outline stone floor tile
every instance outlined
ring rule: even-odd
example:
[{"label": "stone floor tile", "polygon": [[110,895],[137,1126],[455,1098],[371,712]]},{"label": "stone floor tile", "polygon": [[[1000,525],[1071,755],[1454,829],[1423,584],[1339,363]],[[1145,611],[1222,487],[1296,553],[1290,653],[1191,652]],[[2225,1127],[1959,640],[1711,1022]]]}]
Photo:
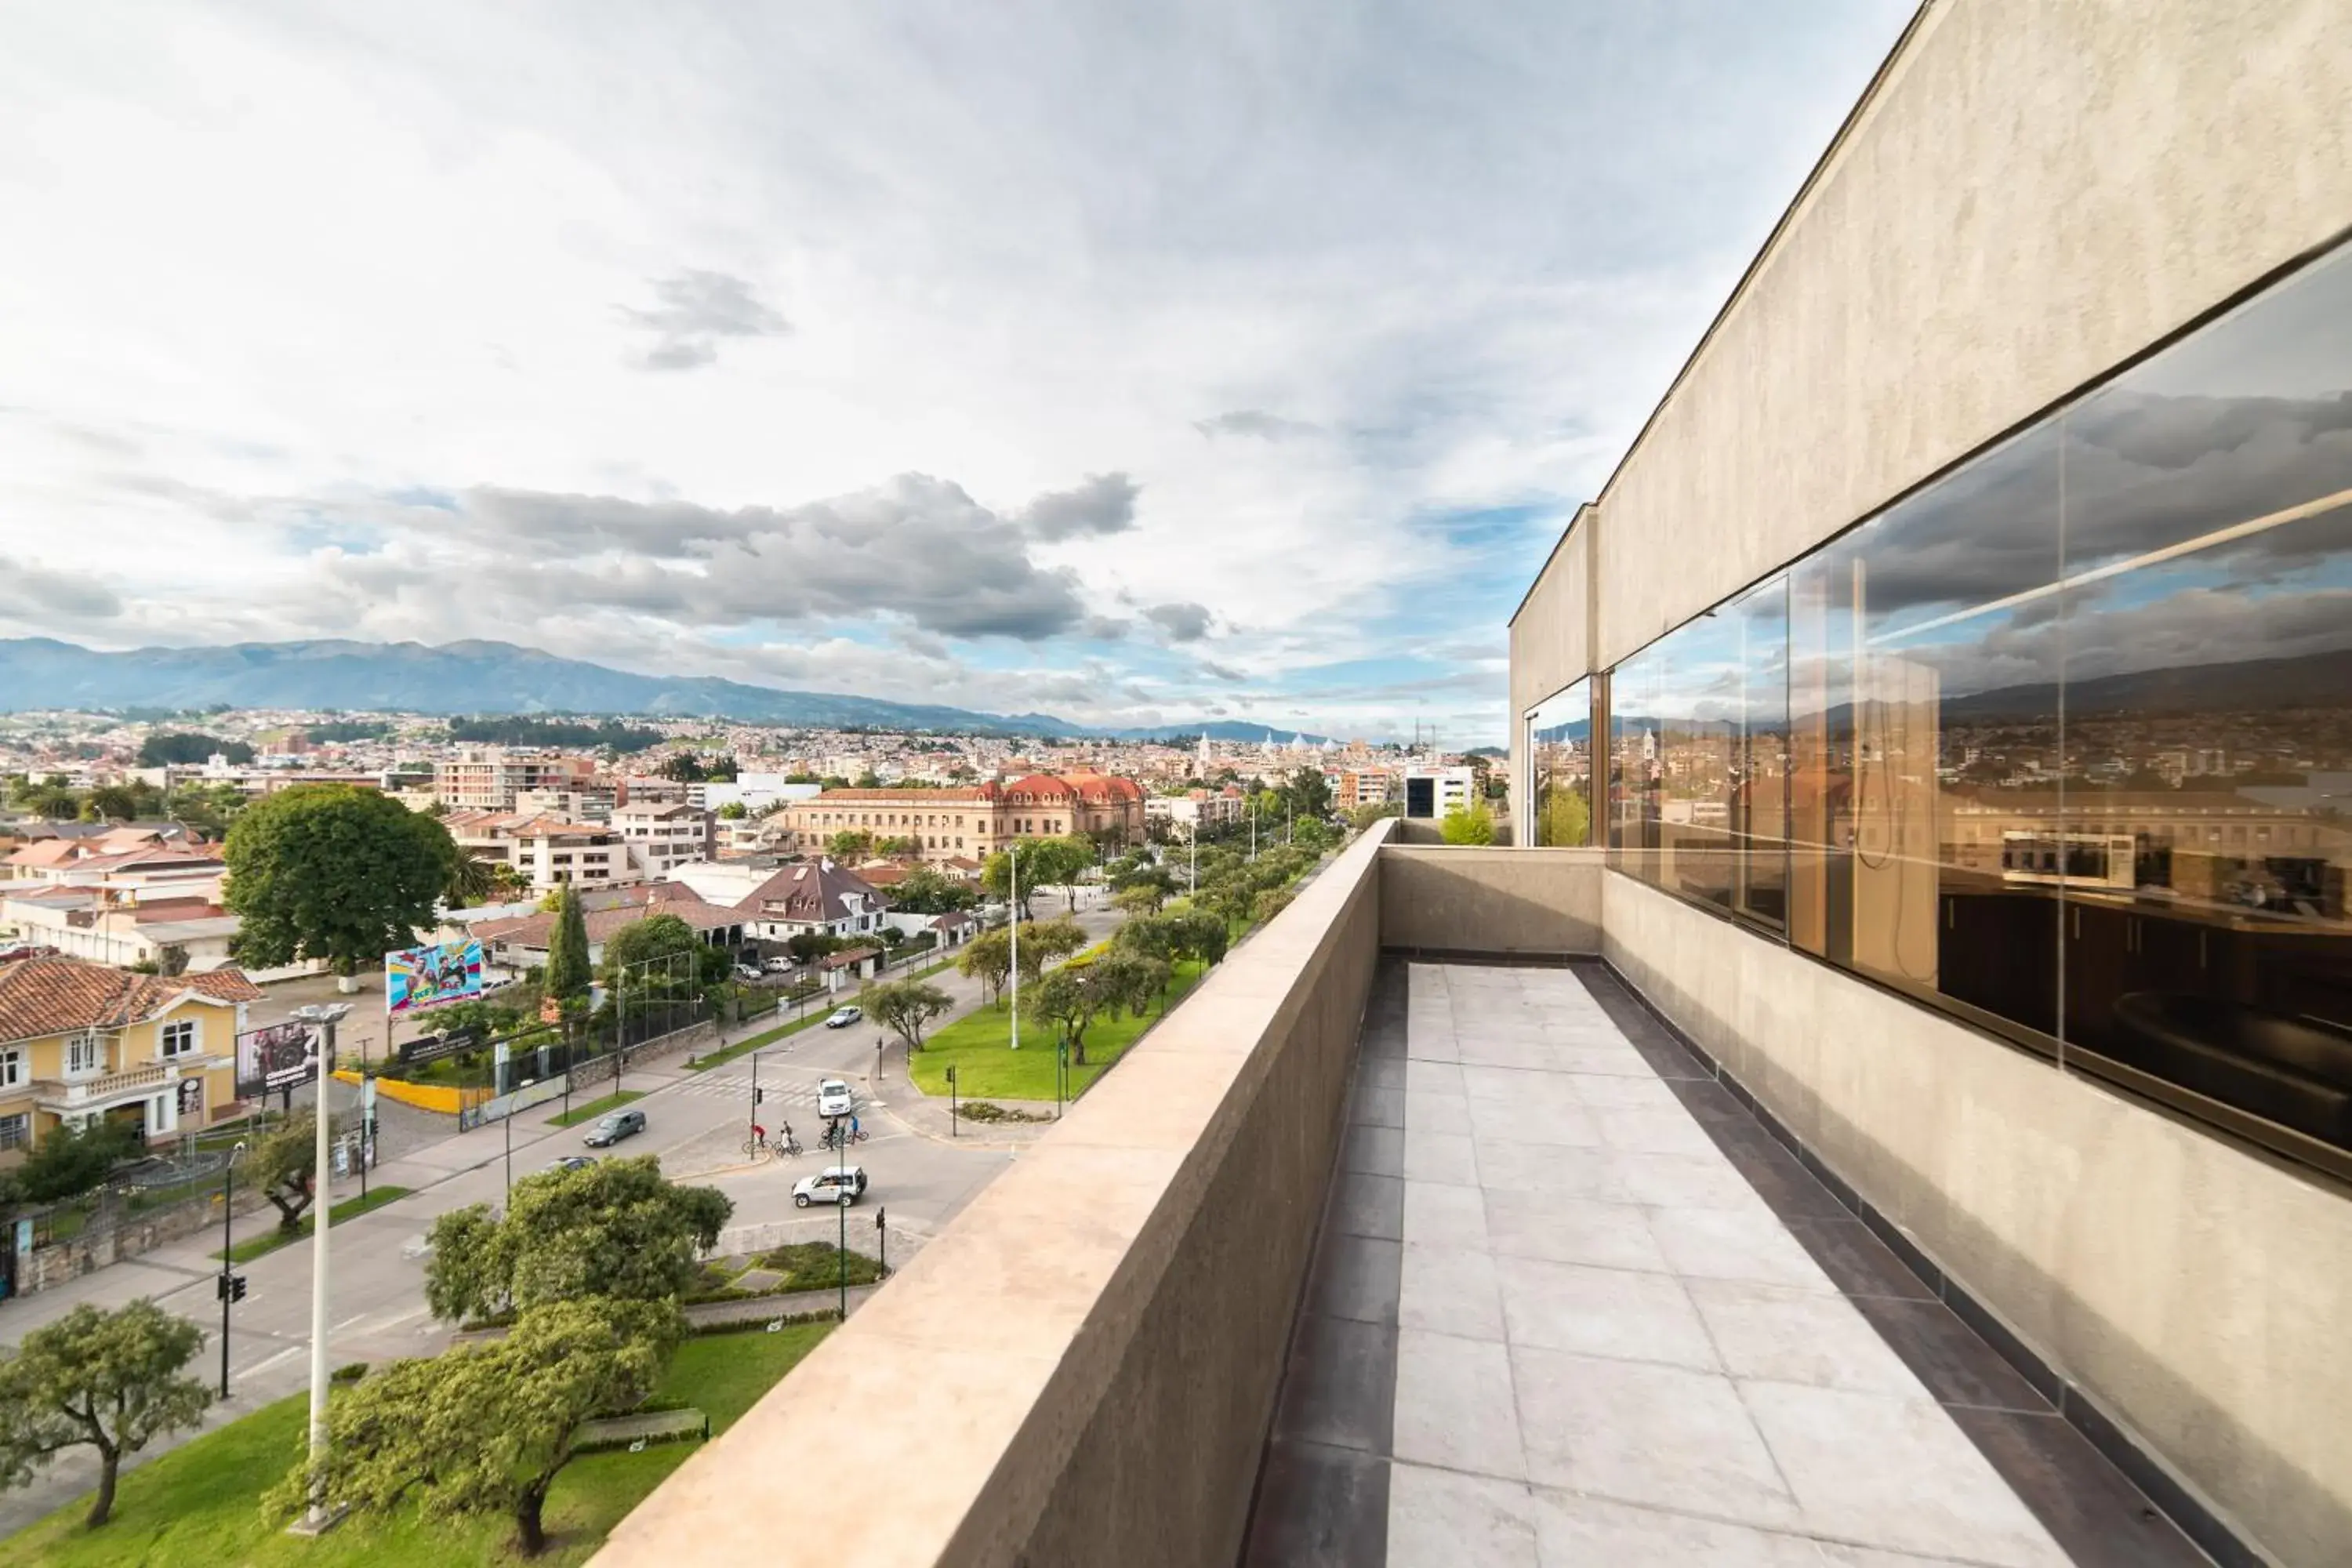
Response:
[{"label": "stone floor tile", "polygon": [[1942,1303],[1864,1297],[1854,1303],[1937,1399],[1951,1405],[2041,1414],[2053,1407],[2023,1374],[1998,1353]]},{"label": "stone floor tile", "polygon": [[1832,1294],[1836,1286],[1770,1211],[1759,1205],[1753,1208],[1657,1208],[1651,1212],[1651,1228],[1670,1267],[1678,1274],[1697,1278],[1750,1280]]},{"label": "stone floor tile", "polygon": [[1513,1344],[1604,1357],[1667,1363],[1704,1371],[1722,1370],[1704,1324],[1678,1280],[1672,1276],[1504,1256],[1495,1259],[1505,1319]]},{"label": "stone floor tile", "polygon": [[1385,1456],[1393,1425],[1397,1386],[1398,1329],[1386,1325],[1309,1314],[1302,1318],[1285,1380],[1273,1435]]},{"label": "stone floor tile", "polygon": [[1594,1109],[1591,1114],[1602,1143],[1628,1152],[1678,1154],[1720,1158],[1719,1150],[1702,1127],[1679,1103],[1662,1107],[1613,1107]]},{"label": "stone floor tile", "polygon": [[1307,1294],[1307,1311],[1390,1325],[1398,1321],[1402,1253],[1401,1242],[1344,1234],[1326,1235],[1318,1251]]},{"label": "stone floor tile", "polygon": [[1502,1099],[1465,1100],[1470,1130],[1479,1138],[1533,1143],[1595,1147],[1604,1142],[1594,1124],[1593,1113],[1577,1106]]},{"label": "stone floor tile", "polygon": [[1741,1383],[1740,1394],[1811,1527],[1842,1540],[2019,1568],[2065,1568],[2069,1558],[1940,1405],[1926,1396],[1904,1398],[1774,1383]]},{"label": "stone floor tile", "polygon": [[1399,1332],[1392,1452],[1397,1458],[1515,1480],[1526,1479],[1527,1461],[1521,1444],[1509,1353],[1502,1343],[1402,1329]]},{"label": "stone floor tile", "polygon": [[1850,1560],[1830,1556],[1820,1542],[1809,1537],[1769,1531],[1540,1487],[1531,1489],[1541,1568],[1826,1568]]},{"label": "stone floor tile", "polygon": [[1523,1484],[1406,1464],[1395,1464],[1390,1480],[1386,1563],[1389,1568],[1461,1568],[1466,1564],[1497,1568],[1540,1568],[1533,1500]]},{"label": "stone floor tile", "polygon": [[1742,1280],[1685,1279],[1684,1286],[1704,1321],[1725,1369],[1736,1376],[1910,1397],[1922,1396],[1926,1391],[1865,1319],[1842,1296]]},{"label": "stone floor tile", "polygon": [[1407,1092],[1403,1097],[1404,1118],[1402,1123],[1410,1132],[1437,1132],[1466,1135],[1474,1131],[1466,1099],[1459,1093],[1430,1092]]},{"label": "stone floor tile", "polygon": [[1611,1184],[1612,1172],[1603,1151],[1572,1146],[1533,1144],[1494,1139],[1481,1142],[1477,1150],[1477,1167],[1481,1184],[1489,1191],[1525,1192],[1589,1199],[1604,1197]]},{"label": "stone floor tile", "polygon": [[1349,1118],[1350,1123],[1394,1127],[1404,1126],[1405,1097],[1401,1091],[1359,1084],[1349,1097]]},{"label": "stone floor tile", "polygon": [[1679,1103],[1676,1094],[1658,1079],[1606,1075],[1573,1074],[1570,1078],[1580,1101],[1590,1108],[1674,1108]]},{"label": "stone floor tile", "polygon": [[2207,1568],[2210,1561],[2069,1422],[2055,1414],[2036,1415],[2008,1411],[1952,1409],[1950,1415],[2081,1568]]},{"label": "stone floor tile", "polygon": [[1665,1273],[1672,1272],[1651,1231],[1646,1212],[1635,1205],[1599,1203],[1544,1194],[1488,1191],[1485,1202],[1486,1243],[1494,1252],[1564,1263]]},{"label": "stone floor tile", "polygon": [[1248,1542],[1242,1558],[1243,1568],[1354,1568],[1383,1561],[1386,1550],[1391,1463],[1361,1451],[1297,1441],[1277,1440],[1269,1446]]},{"label": "stone floor tile", "polygon": [[1770,1219],[1770,1209],[1739,1173],[1717,1153],[1705,1156],[1603,1151],[1606,1175],[1599,1196],[1662,1208],[1714,1208],[1745,1210]]},{"label": "stone floor tile", "polygon": [[1790,1231],[1843,1292],[1854,1297],[1880,1296],[1919,1300],[1936,1300],[1935,1291],[1874,1236],[1864,1221],[1851,1216],[1843,1218],[1794,1217],[1785,1222]]},{"label": "stone floor tile", "polygon": [[1750,1415],[1727,1378],[1676,1367],[1587,1357],[1514,1344],[1511,1358],[1529,1479],[1543,1485],[1767,1526],[1789,1526],[1799,1513]]},{"label": "stone floor tile", "polygon": [[1406,1131],[1402,1172],[1409,1181],[1451,1183],[1469,1186],[1477,1185],[1478,1171],[1472,1138],[1465,1134],[1425,1131],[1414,1126]]},{"label": "stone floor tile", "polygon": [[1584,1103],[1566,1071],[1547,1071],[1470,1064],[1460,1068],[1463,1089],[1472,1100],[1493,1100],[1545,1105],[1566,1109],[1583,1109]]},{"label": "stone floor tile", "polygon": [[1488,1237],[1486,1206],[1479,1188],[1452,1184],[1408,1181],[1403,1184],[1402,1237],[1407,1243],[1471,1247],[1485,1247]]},{"label": "stone floor tile", "polygon": [[1554,1070],[1556,1047],[1541,1039],[1500,1037],[1494,1035],[1472,1032],[1460,1041],[1457,1059],[1464,1063],[1539,1071]]},{"label": "stone floor tile", "polygon": [[1390,1240],[1402,1240],[1404,1184],[1402,1178],[1343,1172],[1336,1175],[1334,1191],[1326,1223],[1332,1233],[1370,1237]]},{"label": "stone floor tile", "polygon": [[1410,1092],[1437,1092],[1459,1095],[1465,1091],[1461,1067],[1454,1063],[1409,1058],[1404,1065],[1403,1086]]},{"label": "stone floor tile", "polygon": [[1494,1258],[1481,1247],[1416,1244],[1402,1247],[1401,1291],[1398,1320],[1402,1327],[1475,1339],[1501,1341],[1505,1336],[1500,1291]]},{"label": "stone floor tile", "polygon": [[1341,1171],[1380,1175],[1402,1175],[1406,1133],[1401,1129],[1358,1124],[1346,1128],[1339,1167]]}]

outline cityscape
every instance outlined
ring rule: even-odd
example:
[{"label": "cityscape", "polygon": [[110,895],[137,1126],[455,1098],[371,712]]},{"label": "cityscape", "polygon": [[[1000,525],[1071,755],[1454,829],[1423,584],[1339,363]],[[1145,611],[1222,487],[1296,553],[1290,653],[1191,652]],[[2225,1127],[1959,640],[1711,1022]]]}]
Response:
[{"label": "cityscape", "polygon": [[270,7],[103,0],[0,18],[0,1561],[12,1568],[667,1568],[744,1561],[847,1568],[2340,1568],[2352,1555],[2352,12],[2346,0],[2025,5],[1978,0],[1240,7],[822,5]]}]

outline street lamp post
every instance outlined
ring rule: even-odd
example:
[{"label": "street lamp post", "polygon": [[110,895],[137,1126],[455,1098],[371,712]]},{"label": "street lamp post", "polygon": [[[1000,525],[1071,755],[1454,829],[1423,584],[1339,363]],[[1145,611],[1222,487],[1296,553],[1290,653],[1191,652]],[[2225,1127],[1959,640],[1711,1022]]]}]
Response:
[{"label": "street lamp post", "polygon": [[1020,900],[1018,897],[1017,848],[1019,840],[1015,839],[1007,848],[1008,877],[1012,926],[1010,942],[1012,1014],[1010,1028],[1010,1050],[1019,1049],[1019,984],[1018,934],[1021,919]]},{"label": "street lamp post", "polygon": [[511,1133],[514,1117],[510,1108],[509,1113],[500,1119],[504,1131],[504,1179],[506,1191],[510,1201],[512,1180],[511,1156],[512,1152]]},{"label": "street lamp post", "polygon": [[329,1375],[328,1361],[331,1204],[328,1180],[330,1170],[328,1094],[338,1024],[352,1010],[348,1004],[313,1005],[295,1010],[295,1016],[323,1030],[318,1051],[318,1097],[315,1118],[315,1197],[309,1442],[310,1496],[304,1524],[308,1533],[317,1534],[329,1527],[326,1507]]},{"label": "street lamp post", "polygon": [[958,1074],[956,1066],[950,1063],[946,1069],[946,1079],[950,1091],[951,1139],[959,1136],[957,1089]]},{"label": "street lamp post", "polygon": [[241,1281],[233,1273],[231,1218],[233,1170],[236,1159],[247,1152],[247,1144],[241,1140],[235,1143],[224,1166],[222,1269],[218,1288],[222,1309],[220,1398],[226,1401],[229,1396],[229,1375],[231,1305]]}]

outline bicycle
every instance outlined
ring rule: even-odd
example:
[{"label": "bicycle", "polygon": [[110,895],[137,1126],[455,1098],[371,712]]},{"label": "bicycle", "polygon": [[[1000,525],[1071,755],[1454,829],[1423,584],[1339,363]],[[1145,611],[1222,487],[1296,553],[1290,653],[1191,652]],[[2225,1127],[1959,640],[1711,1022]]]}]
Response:
[{"label": "bicycle", "polygon": [[760,1129],[745,1139],[740,1147],[745,1157],[755,1161],[763,1156],[774,1156],[780,1152],[779,1146],[770,1142],[763,1129]]}]

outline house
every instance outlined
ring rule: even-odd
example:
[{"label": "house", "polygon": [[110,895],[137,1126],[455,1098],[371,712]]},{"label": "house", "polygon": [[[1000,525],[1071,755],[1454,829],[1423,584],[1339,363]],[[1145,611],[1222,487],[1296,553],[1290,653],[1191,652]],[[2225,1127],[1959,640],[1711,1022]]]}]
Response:
[{"label": "house", "polygon": [[243,973],[230,968],[170,977],[138,974],[70,956],[31,957],[0,964],[0,1161],[14,1161],[61,1125],[81,1125],[100,1118],[130,1121],[148,1140],[166,1138],[241,1112],[235,1089],[236,1040],[248,1004],[263,994]]},{"label": "house", "polygon": [[881,894],[863,879],[826,858],[782,867],[742,900],[738,907],[754,925],[756,936],[779,942],[804,932],[844,938],[880,931],[887,904]]},{"label": "house", "polygon": [[[605,942],[619,930],[656,914],[674,915],[697,931],[708,945],[734,949],[745,942],[749,929],[743,910],[703,903],[698,900],[656,897],[595,910],[583,910],[583,922],[589,940],[590,963],[601,963]],[[544,964],[558,915],[549,910],[526,916],[477,921],[468,932],[482,942],[487,960],[514,973]]]}]

